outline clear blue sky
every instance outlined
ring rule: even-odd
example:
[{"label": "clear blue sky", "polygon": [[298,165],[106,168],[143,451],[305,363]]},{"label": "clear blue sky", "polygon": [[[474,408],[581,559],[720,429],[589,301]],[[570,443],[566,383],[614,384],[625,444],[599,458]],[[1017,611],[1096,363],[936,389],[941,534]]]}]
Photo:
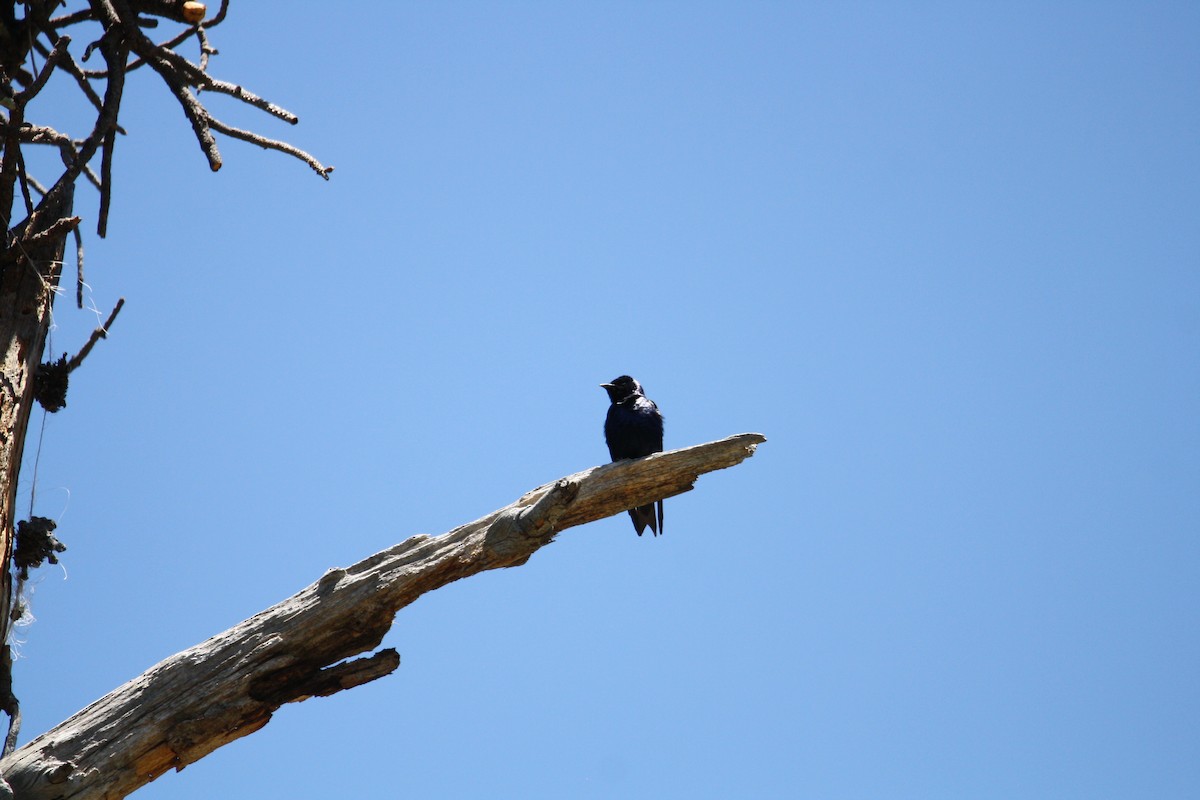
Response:
[{"label": "clear blue sky", "polygon": [[[295,3],[238,0],[215,35],[214,71],[299,113],[295,129],[208,96],[217,115],[301,145],[338,169],[328,184],[286,157],[223,139],[224,170],[211,175],[176,104],[146,70],[127,94],[109,239],[89,247],[90,297],[105,314],[120,295],[129,301],[111,335],[73,377],[68,409],[46,420],[35,512],[59,519],[66,569],[41,569],[17,673],[27,740],[156,662],[225,629],[337,567],[420,532],[439,533],[501,506],[542,482],[604,462],[602,380],[635,374],[666,414],[669,448],[756,430],[770,438],[755,458],[668,502],[666,536],[638,539],[623,516],[569,531],[525,566],[455,583],[403,609],[387,642],[403,655],[395,675],[348,693],[283,708],[266,729],[144,789],[137,797],[790,797],[829,800],[1004,798],[1197,798],[1200,785],[1200,9],[1193,3],[683,4],[380,4],[298,9]],[[52,347],[74,353],[97,318],[62,305]],[[80,190],[80,207],[94,229],[95,192]]]}]

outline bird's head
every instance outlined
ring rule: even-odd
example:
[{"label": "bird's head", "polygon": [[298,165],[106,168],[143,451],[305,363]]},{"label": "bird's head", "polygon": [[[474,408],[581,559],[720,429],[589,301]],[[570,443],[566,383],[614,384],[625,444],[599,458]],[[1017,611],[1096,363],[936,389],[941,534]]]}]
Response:
[{"label": "bird's head", "polygon": [[612,403],[617,403],[631,396],[642,395],[643,391],[639,382],[633,378],[627,375],[623,375],[614,379],[609,383],[599,385],[605,389]]}]

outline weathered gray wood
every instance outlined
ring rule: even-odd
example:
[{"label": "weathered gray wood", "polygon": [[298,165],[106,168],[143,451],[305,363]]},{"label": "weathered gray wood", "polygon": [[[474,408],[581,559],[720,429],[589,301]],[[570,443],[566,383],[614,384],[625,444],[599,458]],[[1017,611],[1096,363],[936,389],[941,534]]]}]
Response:
[{"label": "weathered gray wood", "polygon": [[399,665],[399,656],[391,649],[346,662],[352,657],[378,646],[398,611],[424,593],[483,570],[520,565],[563,529],[620,513],[628,508],[689,491],[700,474],[732,466],[751,456],[764,436],[748,433],[709,443],[589,469],[535,489],[508,506],[440,536],[418,535],[346,568],[333,569],[297,594],[206,641],[161,662],[0,761],[0,772],[21,800],[60,798],[121,798],[172,768],[180,769],[229,742],[262,728],[281,704],[347,689],[390,673]]}]

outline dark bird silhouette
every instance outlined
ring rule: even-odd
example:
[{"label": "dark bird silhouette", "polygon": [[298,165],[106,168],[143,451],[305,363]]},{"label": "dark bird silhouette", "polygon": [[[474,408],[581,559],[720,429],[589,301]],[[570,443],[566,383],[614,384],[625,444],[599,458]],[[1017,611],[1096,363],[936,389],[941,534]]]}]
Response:
[{"label": "dark bird silhouette", "polygon": [[[663,417],[654,402],[646,397],[639,382],[630,376],[622,375],[609,383],[601,384],[611,401],[604,428],[606,442],[613,461],[643,457],[663,450]],[[628,512],[640,537],[648,525],[655,536],[663,532],[663,501],[659,501],[632,509]]]}]

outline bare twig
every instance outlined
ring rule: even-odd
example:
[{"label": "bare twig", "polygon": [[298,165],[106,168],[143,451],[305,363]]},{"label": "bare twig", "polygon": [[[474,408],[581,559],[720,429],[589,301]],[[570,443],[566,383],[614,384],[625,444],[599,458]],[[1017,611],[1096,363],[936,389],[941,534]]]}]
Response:
[{"label": "bare twig", "polygon": [[69,36],[61,36],[55,44],[54,48],[49,55],[35,79],[28,88],[16,96],[17,104],[24,107],[42,90],[55,67],[68,58],[67,48],[71,40]]},{"label": "bare twig", "polygon": [[[16,131],[20,142],[32,144],[52,144],[60,147],[65,144],[73,148],[74,144],[71,138],[47,126],[38,126],[25,123],[16,127]],[[3,127],[6,131],[12,126],[4,122]]]},{"label": "bare twig", "polygon": [[[72,75],[82,92],[97,111],[102,110],[102,101],[87,79],[82,68],[68,52],[59,67]],[[50,22],[40,23],[44,32],[56,45],[61,38]],[[45,55],[50,54],[40,42],[35,42],[35,47]]]},{"label": "bare twig", "polygon": [[165,62],[156,59],[150,61],[151,66],[160,74],[180,104],[193,129],[196,138],[209,162],[210,169],[215,172],[221,168],[222,162],[219,150],[210,128],[210,118],[206,109],[192,94]]},{"label": "bare twig", "polygon": [[108,217],[111,205],[112,181],[112,165],[116,139],[116,130],[114,126],[105,133],[101,156],[101,194],[97,225],[97,233],[102,238],[106,237]]},{"label": "bare twig", "polygon": [[[107,38],[119,27],[128,43],[128,49],[139,57],[132,62],[122,61],[119,66],[109,62],[104,70],[80,70],[71,58],[67,63],[78,71],[77,80],[90,91],[89,78],[114,80],[117,73],[126,73],[146,63],[160,75],[180,104],[213,171],[220,170],[223,161],[211,130],[218,129],[234,137],[286,153],[303,161],[325,179],[331,171],[309,154],[291,145],[223,124],[216,125],[211,114],[191,91],[192,87],[230,96],[291,124],[297,124],[299,120],[295,114],[247,90],[241,85],[213,78],[206,71],[208,56],[216,52],[207,39],[206,30],[222,22],[228,9],[228,0],[223,0],[217,14],[209,20],[193,25],[161,44],[152,42],[130,18],[136,18],[132,9],[177,20],[183,20],[182,3],[169,0],[144,0],[131,4],[123,0],[94,0],[91,15],[105,24]],[[201,54],[199,64],[195,64],[172,49],[193,35],[199,38]],[[54,25],[67,24],[66,18],[55,18],[44,23],[52,39],[56,34]],[[105,153],[111,158],[113,138],[104,133]],[[69,23],[82,21],[83,17],[71,17]],[[104,45],[103,36],[98,45]]]},{"label": "bare twig", "polygon": [[[150,43],[151,47],[164,52],[170,52],[177,46],[196,33],[198,26],[194,25],[161,43]],[[124,70],[127,74],[147,65],[150,59],[140,56],[125,64]],[[88,78],[96,79],[107,78],[110,73],[109,69],[103,70],[90,70],[85,73]]]},{"label": "bare twig", "polygon": [[94,20],[95,18],[92,8],[87,8],[49,19],[51,26],[58,27],[64,27],[86,21]]},{"label": "bare twig", "polygon": [[23,152],[19,147],[14,153],[17,163],[18,168],[17,173],[26,209],[26,215],[33,214],[34,206],[30,190],[29,181]]},{"label": "bare twig", "polygon": [[[69,165],[75,162],[78,158],[77,144],[69,137],[47,126],[38,126],[24,123],[16,127],[18,139],[23,144],[53,145],[60,149],[64,165]],[[88,166],[84,165],[81,172],[96,188],[100,189],[100,180]],[[0,133],[7,132],[9,128],[8,124],[0,122]],[[41,193],[45,194],[45,189],[39,189]]]},{"label": "bare twig", "polygon": [[111,171],[113,150],[115,146],[115,129],[124,86],[125,75],[118,67],[124,64],[128,54],[123,37],[116,41],[104,41],[101,46],[104,58],[114,72],[107,82],[104,109],[88,142],[98,142],[102,144],[100,187],[101,196],[97,225],[97,234],[103,238],[106,234],[107,220],[111,204]]},{"label": "bare twig", "polygon": [[[206,39],[204,32],[205,28],[219,23],[219,21],[206,23],[203,18],[203,5],[198,9],[189,10],[186,3],[180,2],[170,12],[162,15],[175,21],[190,23],[188,27],[167,40],[155,45],[158,49],[171,51],[192,36],[197,34],[201,47],[201,69],[203,70],[207,60]],[[138,58],[126,67],[126,72],[131,71],[145,64],[145,59]],[[155,9],[145,6],[139,10],[143,13],[158,13]],[[221,13],[222,19],[227,4],[223,3]],[[188,14],[199,14],[199,19],[195,18]]]},{"label": "bare twig", "polygon": [[65,236],[68,232],[77,228],[82,219],[78,215],[58,220],[42,231],[30,234],[30,229],[26,229],[27,236],[22,243],[25,247],[39,246],[57,237]]},{"label": "bare twig", "polygon": [[[61,193],[73,188],[74,182],[85,169],[87,164],[100,146],[110,128],[115,126],[123,92],[124,74],[119,72],[107,84],[103,106],[92,132],[79,146],[76,156],[50,191],[47,199],[53,200]],[[126,51],[122,48],[114,48],[110,41],[103,44],[106,59],[123,58]],[[0,192],[4,191],[4,183],[0,173]],[[102,198],[105,192],[105,185],[101,181],[100,186]],[[37,216],[36,212],[28,218],[32,224]],[[97,5],[102,7],[106,4],[101,0],[96,0]],[[0,196],[0,204],[5,199]]]},{"label": "bare twig", "polygon": [[7,133],[10,129],[16,132],[19,141],[24,144],[32,144],[53,145],[61,148],[65,146],[73,151],[70,158],[74,159],[74,150],[76,143],[72,138],[48,126],[35,125],[25,122],[15,125],[7,121],[0,121],[0,130]]},{"label": "bare twig", "polygon": [[202,88],[211,91],[232,96],[248,104],[266,112],[290,124],[294,125],[299,122],[299,117],[283,108],[247,91],[241,86],[214,79],[197,84]]},{"label": "bare twig", "polygon": [[18,104],[11,111],[5,133],[3,156],[0,160],[0,213],[3,217],[4,229],[11,228],[11,214],[15,187],[21,162],[19,155],[19,132],[24,120],[24,107]]},{"label": "bare twig", "polygon": [[242,130],[225,124],[218,120],[210,117],[209,124],[211,128],[231,137],[255,144],[265,149],[277,150],[293,156],[305,162],[319,175],[327,180],[334,167],[330,166],[324,166],[308,153],[285,142],[269,139],[249,131]]},{"label": "bare twig", "polygon": [[229,4],[229,0],[222,0],[217,14],[204,22],[204,27],[210,29],[222,23],[225,19]]},{"label": "bare twig", "polygon": [[[79,153],[76,142],[64,134],[42,125],[29,125],[27,121],[25,125],[20,126],[18,133],[22,144],[51,144],[57,146],[62,156],[62,163],[68,166],[79,161]],[[92,186],[100,189],[100,178],[84,163],[80,171]]]},{"label": "bare twig", "polygon": [[211,55],[218,55],[218,50],[211,45],[207,35],[207,26],[202,25],[197,27],[196,34],[199,43],[200,53],[200,57],[198,63],[199,68],[203,71],[207,71],[208,62]]},{"label": "bare twig", "polygon": [[108,332],[124,304],[125,298],[121,297],[103,325],[94,329],[88,340],[76,355],[68,361],[68,372],[72,371],[80,366],[99,340],[107,337]]}]

